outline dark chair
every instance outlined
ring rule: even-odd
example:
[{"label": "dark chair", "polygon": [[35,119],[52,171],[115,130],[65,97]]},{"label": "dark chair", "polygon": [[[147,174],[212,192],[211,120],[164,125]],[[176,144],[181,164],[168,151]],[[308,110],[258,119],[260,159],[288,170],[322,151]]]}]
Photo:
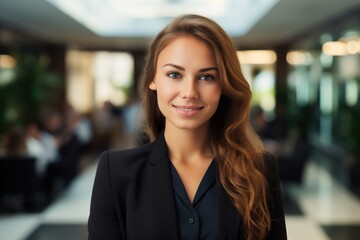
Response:
[{"label": "dark chair", "polygon": [[40,180],[36,174],[35,163],[36,159],[32,157],[22,156],[2,156],[0,159],[0,199],[2,199],[6,196],[21,196],[24,200],[23,204],[26,210],[32,210],[37,207],[37,195],[40,190]]},{"label": "dark chair", "polygon": [[55,164],[58,172],[60,176],[64,179],[65,183],[66,186],[70,184],[73,179],[77,176],[79,168],[79,163],[81,155],[81,144],[79,140],[76,135],[72,135],[70,139],[65,145],[61,147],[60,152],[60,160],[59,162]]},{"label": "dark chair", "polygon": [[307,162],[310,154],[310,148],[306,142],[302,141],[298,141],[295,145],[293,153],[289,156],[283,157],[278,157],[279,174],[281,182],[289,182],[299,184],[302,182],[302,179],[306,162]]}]

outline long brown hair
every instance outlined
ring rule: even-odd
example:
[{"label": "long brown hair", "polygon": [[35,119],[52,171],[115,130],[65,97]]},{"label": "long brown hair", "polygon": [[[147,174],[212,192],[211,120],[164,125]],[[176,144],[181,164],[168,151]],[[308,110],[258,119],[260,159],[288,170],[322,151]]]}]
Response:
[{"label": "long brown hair", "polygon": [[249,85],[242,73],[235,49],[230,38],[218,24],[207,18],[196,15],[183,15],[174,20],[158,34],[149,49],[143,74],[143,87],[142,91],[144,111],[149,135],[151,139],[155,139],[165,127],[165,119],[158,107],[157,102],[156,92],[149,89],[149,84],[155,79],[157,59],[161,51],[174,39],[182,35],[191,35],[207,43],[214,52],[216,62],[219,72],[222,94],[218,108],[210,121],[210,138],[211,148],[215,158],[218,162],[220,183],[227,193],[233,204],[241,216],[247,239],[263,239],[270,228],[271,221],[266,199],[267,195],[267,186],[263,158],[263,145],[249,123],[248,118],[252,93]]}]

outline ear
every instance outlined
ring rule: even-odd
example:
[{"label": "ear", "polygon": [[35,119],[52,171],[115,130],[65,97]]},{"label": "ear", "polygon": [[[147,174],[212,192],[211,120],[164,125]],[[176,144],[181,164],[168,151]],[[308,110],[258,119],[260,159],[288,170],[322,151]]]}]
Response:
[{"label": "ear", "polygon": [[149,84],[149,88],[152,90],[157,90],[156,84],[154,80]]}]

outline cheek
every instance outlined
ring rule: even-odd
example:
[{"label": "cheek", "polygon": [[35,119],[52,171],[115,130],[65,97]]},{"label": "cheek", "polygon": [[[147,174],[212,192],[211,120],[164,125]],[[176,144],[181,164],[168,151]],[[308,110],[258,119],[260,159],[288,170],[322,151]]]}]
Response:
[{"label": "cheek", "polygon": [[167,84],[166,86],[164,85],[158,84],[157,93],[158,98],[160,101],[160,99],[164,101],[165,100],[170,100],[176,95],[176,91],[171,85]]},{"label": "cheek", "polygon": [[162,113],[164,111],[164,107],[167,106],[170,100],[169,94],[165,91],[157,90],[157,98],[158,106],[160,109]]},{"label": "cheek", "polygon": [[207,92],[207,97],[210,102],[214,104],[219,103],[221,95],[221,88],[218,86],[214,87],[214,88]]}]

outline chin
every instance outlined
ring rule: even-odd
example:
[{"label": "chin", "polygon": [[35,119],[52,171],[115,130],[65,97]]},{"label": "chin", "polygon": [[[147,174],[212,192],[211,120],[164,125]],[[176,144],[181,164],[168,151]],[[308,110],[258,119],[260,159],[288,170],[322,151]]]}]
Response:
[{"label": "chin", "polygon": [[197,130],[202,128],[206,126],[207,125],[209,125],[205,122],[197,122],[195,123],[184,122],[180,123],[172,123],[173,127],[178,128],[176,129],[187,130]]}]

